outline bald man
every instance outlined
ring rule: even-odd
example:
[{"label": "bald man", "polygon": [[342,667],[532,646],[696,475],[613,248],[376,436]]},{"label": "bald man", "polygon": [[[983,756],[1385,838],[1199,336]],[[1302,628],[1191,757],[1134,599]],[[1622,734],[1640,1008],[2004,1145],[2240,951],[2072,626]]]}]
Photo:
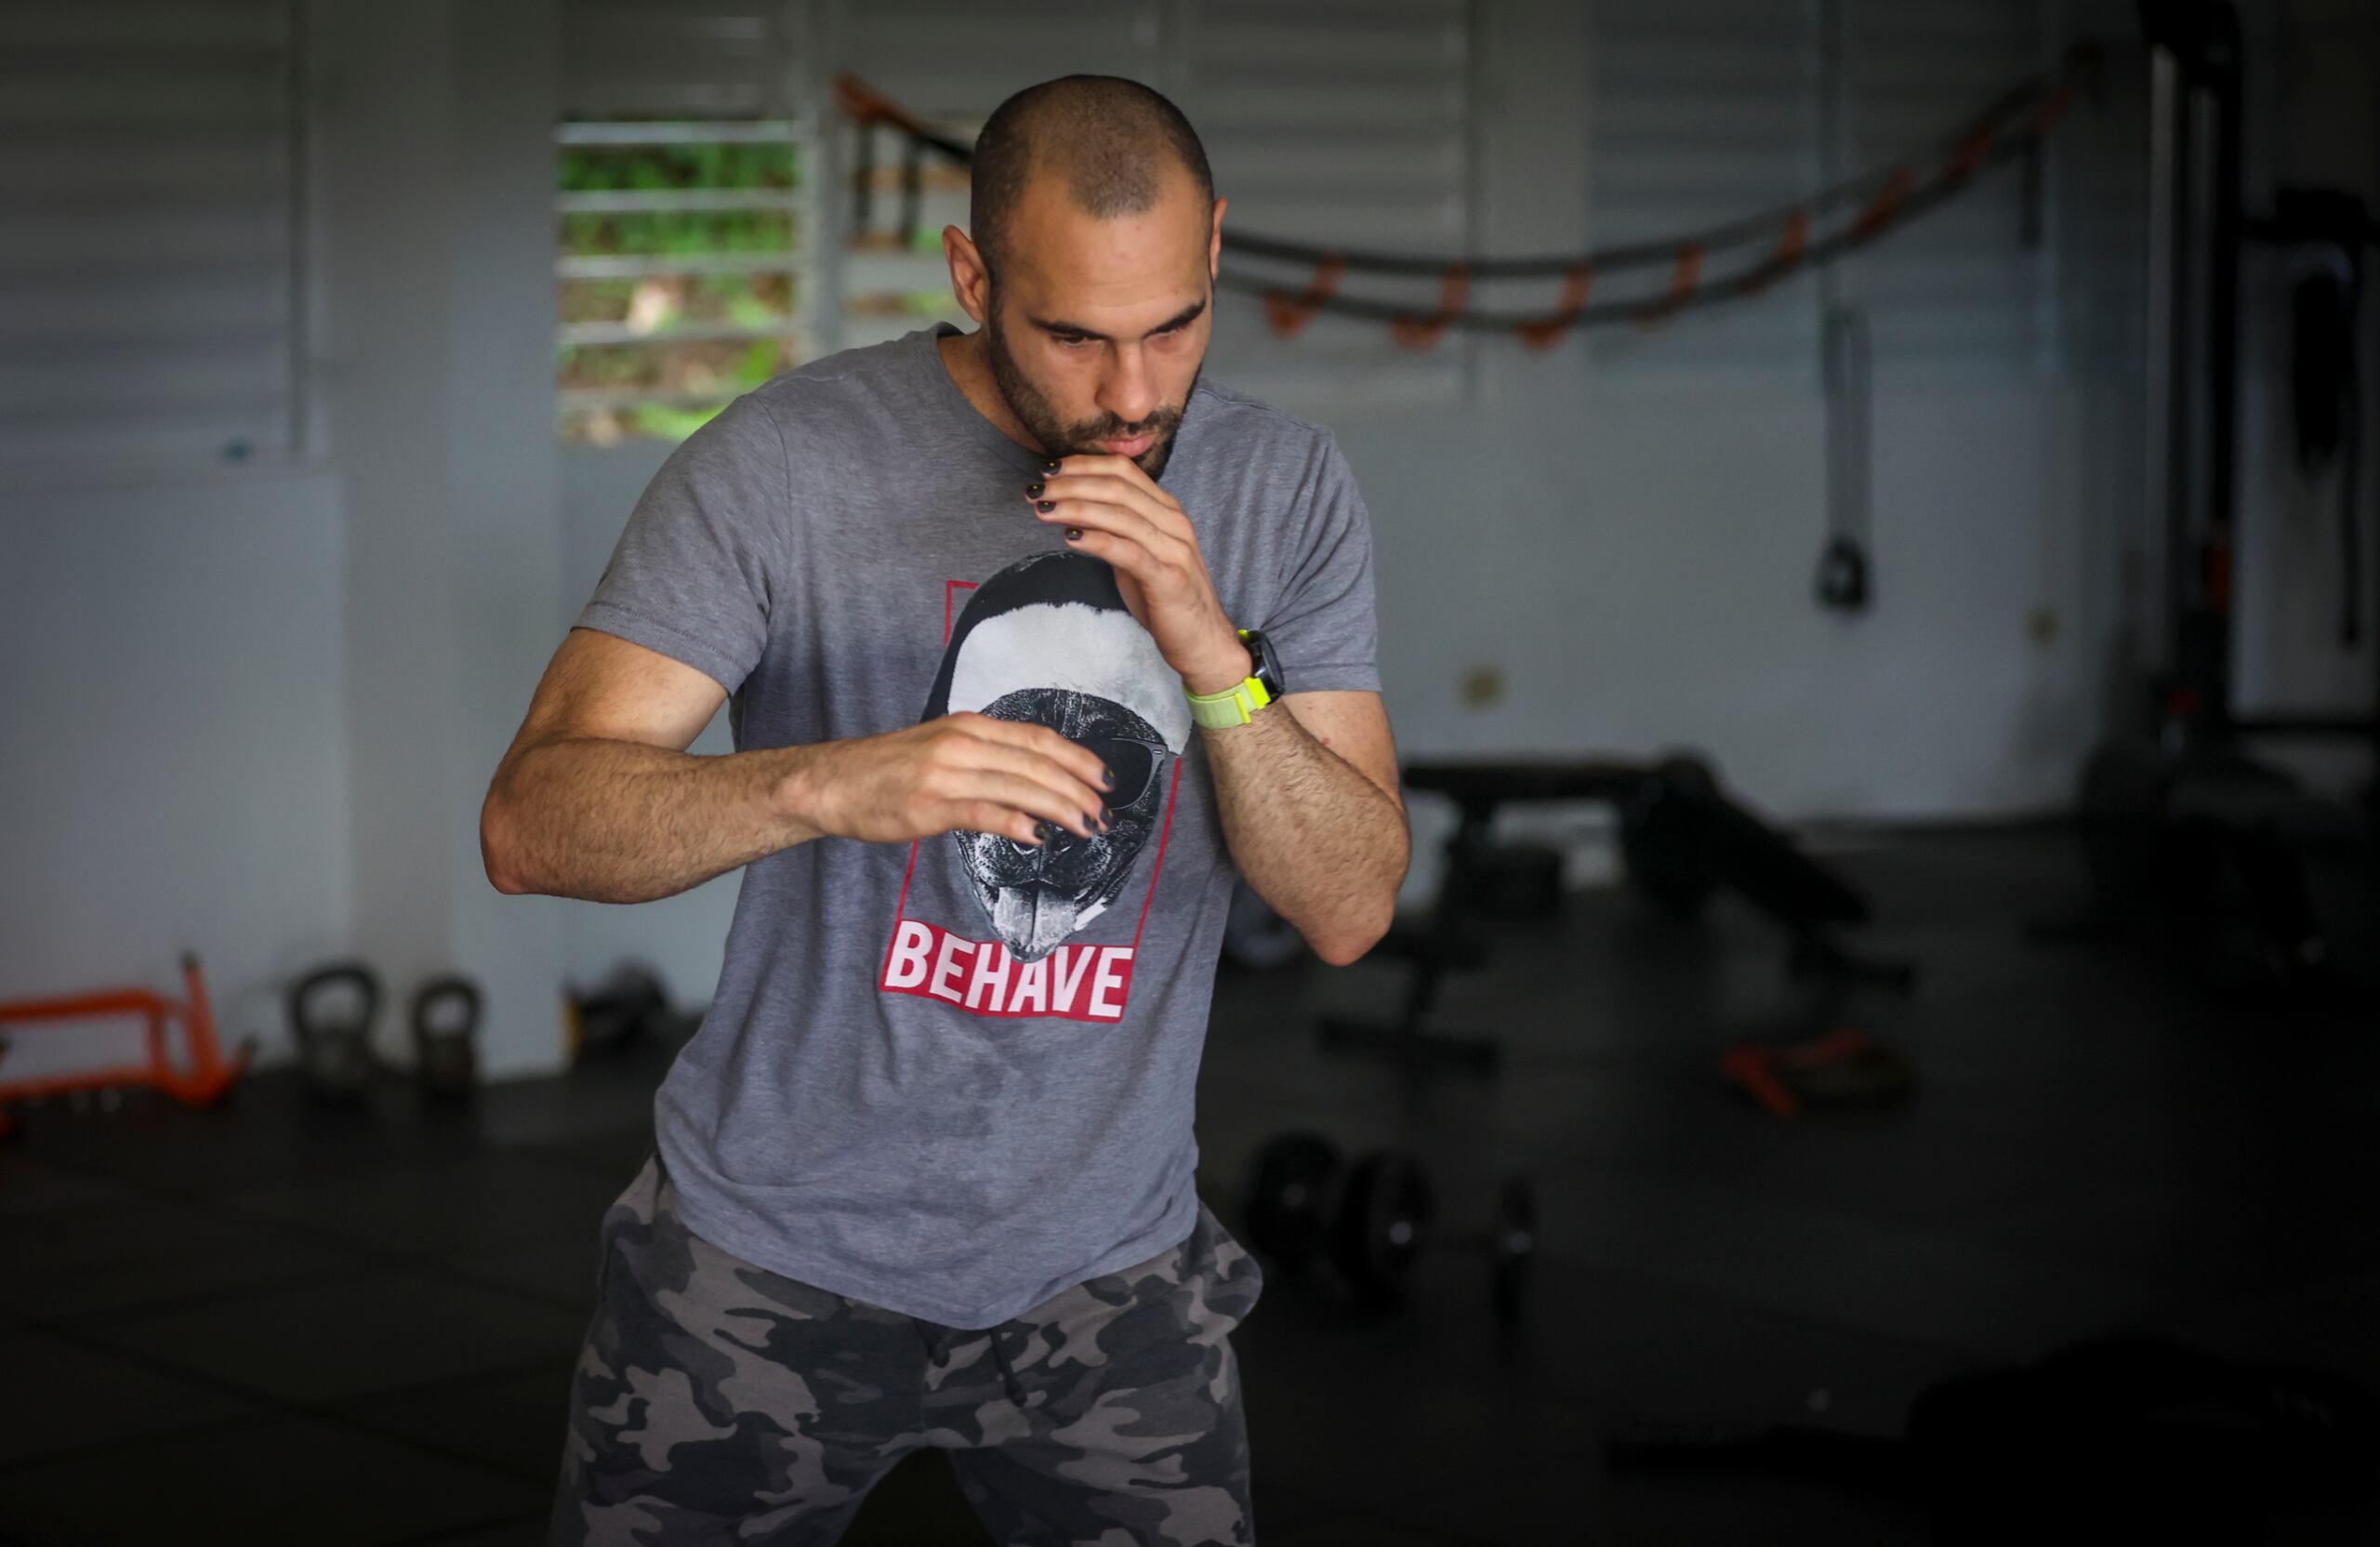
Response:
[{"label": "bald man", "polygon": [[[599,1305],[576,1368],[554,1542],[834,1542],[888,1468],[920,1447],[945,1449],[970,1501],[1001,1543],[1251,1542],[1250,1447],[1230,1336],[1261,1294],[1262,1273],[1195,1191],[1194,1091],[1229,893],[1242,877],[1330,963],[1353,962],[1385,932],[1410,853],[1393,738],[1380,701],[1368,518],[1328,432],[1202,378],[1223,217],[1197,137],[1170,102],[1133,82],[1076,75],[1028,88],[998,109],[975,146],[970,233],[943,233],[955,295],[978,330],[940,325],[811,363],[742,397],[678,447],[646,491],[492,781],[482,825],[488,874],[500,890],[629,903],[744,869],[715,1000],[655,1098],[655,1153],[604,1220]],[[724,700],[737,750],[716,758],[684,751]]]}]

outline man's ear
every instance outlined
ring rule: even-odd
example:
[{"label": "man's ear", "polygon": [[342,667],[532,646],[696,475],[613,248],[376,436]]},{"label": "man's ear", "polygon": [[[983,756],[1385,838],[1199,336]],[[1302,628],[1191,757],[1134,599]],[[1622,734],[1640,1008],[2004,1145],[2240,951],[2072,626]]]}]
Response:
[{"label": "man's ear", "polygon": [[954,298],[971,318],[982,325],[985,323],[985,298],[988,286],[988,277],[979,251],[968,234],[953,225],[945,227],[942,236],[945,258],[951,273]]}]

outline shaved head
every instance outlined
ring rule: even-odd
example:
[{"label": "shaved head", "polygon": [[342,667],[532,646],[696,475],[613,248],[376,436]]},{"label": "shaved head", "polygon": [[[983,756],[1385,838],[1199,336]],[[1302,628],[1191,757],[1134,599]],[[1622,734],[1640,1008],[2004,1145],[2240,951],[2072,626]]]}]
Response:
[{"label": "shaved head", "polygon": [[956,300],[981,326],[976,333],[940,340],[945,364],[972,403],[1012,440],[1053,458],[1093,453],[1131,457],[1151,479],[1164,470],[1196,389],[1211,332],[1225,200],[1215,197],[1204,149],[1187,121],[1163,96],[1135,82],[1109,76],[1070,75],[1029,86],[1001,104],[981,130],[972,159],[972,233],[948,225],[942,233]]},{"label": "shaved head", "polygon": [[1189,177],[1204,210],[1214,201],[1212,178],[1201,142],[1186,118],[1168,99],[1144,85],[1118,77],[1078,74],[1054,79],[1024,89],[1002,102],[986,122],[975,143],[971,171],[971,234],[994,279],[1008,258],[1007,237],[1029,184],[1043,183],[1061,191],[1075,208],[1104,220],[1143,214],[1157,205],[1172,170]]}]

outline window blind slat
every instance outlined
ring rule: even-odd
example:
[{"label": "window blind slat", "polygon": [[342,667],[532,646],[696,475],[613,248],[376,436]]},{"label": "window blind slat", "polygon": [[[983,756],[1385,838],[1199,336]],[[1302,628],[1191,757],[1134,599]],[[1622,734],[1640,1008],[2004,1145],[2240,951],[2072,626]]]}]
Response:
[{"label": "window blind slat", "polygon": [[70,7],[17,0],[0,7],[0,51],[13,56],[42,47],[77,49],[104,45],[166,54],[184,60],[203,60],[207,52],[248,48],[278,52],[285,47],[288,35],[288,0],[88,0]]},{"label": "window blind slat", "polygon": [[[2040,302],[2044,278],[2041,256],[2024,249],[2016,167],[2008,165],[1991,169],[1959,199],[1845,259],[1844,298],[1866,308],[1879,356],[1946,358],[2021,367],[2036,359],[2040,346]],[[1880,166],[1929,151],[2003,90],[2045,68],[2051,54],[2038,0],[1845,0],[1844,111],[1851,164]]]},{"label": "window blind slat", "polygon": [[[1818,45],[1814,7],[1778,0],[1594,0],[1587,41],[1590,242],[1598,248],[1672,238],[1785,203],[1817,183],[1821,174]],[[1587,335],[1590,358],[1600,367],[1813,369],[1818,334],[1810,279],[1803,276],[1775,285],[1763,296],[1695,312],[1655,334],[1610,326]],[[1607,299],[1658,297],[1669,280],[1665,271],[1613,274],[1603,290]]]},{"label": "window blind slat", "polygon": [[296,0],[81,0],[70,7],[0,4],[0,461],[139,460],[201,455],[243,459],[292,450],[297,113]]},{"label": "window blind slat", "polygon": [[800,47],[800,7],[781,3],[726,5],[669,4],[663,0],[615,0],[573,4],[565,8],[562,66],[562,108],[565,118],[774,117],[793,111],[787,67]]},{"label": "window blind slat", "polygon": [[0,308],[0,347],[15,340],[74,341],[165,340],[219,329],[238,333],[286,329],[290,300],[282,275],[234,273],[211,281],[197,276],[166,274],[128,285],[112,285],[83,276],[62,280],[9,282],[7,305]]},{"label": "window blind slat", "polygon": [[137,370],[127,372],[124,360],[86,354],[40,356],[16,352],[0,364],[0,415],[12,419],[43,416],[101,417],[156,410],[180,412],[202,410],[215,402],[271,402],[286,390],[288,364],[285,350],[274,339],[264,344],[199,349],[179,354],[163,350],[141,360]]},{"label": "window blind slat", "polygon": [[[1189,7],[1175,99],[1199,129],[1220,192],[1232,199],[1228,221],[1241,230],[1330,245],[1460,256],[1474,246],[1471,192],[1474,172],[1473,7],[1464,0],[1412,0],[1392,5],[1266,5],[1249,0],[1210,0]],[[1276,337],[1254,298],[1234,296],[1219,308],[1210,359],[1245,390],[1292,404],[1446,404],[1460,401],[1476,338],[1455,329],[1426,351],[1406,349],[1381,321],[1319,314],[1289,340]],[[1404,303],[1424,315],[1438,302],[1437,284],[1348,275],[1345,293]],[[1309,277],[1288,266],[1247,265],[1294,288]]]}]

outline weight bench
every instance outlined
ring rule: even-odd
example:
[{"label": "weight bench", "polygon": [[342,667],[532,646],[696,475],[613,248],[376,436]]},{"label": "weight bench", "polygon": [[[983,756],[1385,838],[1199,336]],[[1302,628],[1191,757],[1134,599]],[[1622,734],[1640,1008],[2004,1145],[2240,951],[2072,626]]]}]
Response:
[{"label": "weight bench", "polygon": [[1856,956],[1832,938],[1828,926],[1863,922],[1870,912],[1861,895],[1752,813],[1726,798],[1707,765],[1675,757],[1657,762],[1561,760],[1426,761],[1403,768],[1405,788],[1442,795],[1458,807],[1458,824],[1445,844],[1446,864],[1436,893],[1423,919],[1396,920],[1374,951],[1413,963],[1413,975],[1399,1016],[1386,1023],[1327,1016],[1318,1029],[1327,1049],[1392,1056],[1412,1069],[1446,1063],[1488,1074],[1500,1064],[1501,1044],[1491,1036],[1428,1029],[1445,975],[1486,964],[1487,943],[1471,923],[1491,848],[1490,833],[1497,810],[1507,803],[1597,800],[1618,808],[1632,881],[1671,913],[1688,915],[1723,883],[1785,927],[1793,938],[1789,962],[1792,975],[1910,990],[1915,980],[1911,963]]},{"label": "weight bench", "polygon": [[1399,1017],[1385,1024],[1327,1016],[1319,1025],[1321,1043],[1331,1050],[1392,1055],[1408,1066],[1449,1063],[1481,1072],[1493,1072],[1501,1059],[1500,1043],[1491,1036],[1424,1030],[1447,972],[1484,967],[1488,954],[1485,938],[1469,922],[1487,862],[1494,816],[1502,804],[1534,801],[1627,800],[1649,774],[1645,766],[1620,762],[1527,761],[1435,761],[1407,764],[1402,773],[1404,787],[1443,795],[1458,807],[1458,824],[1445,843],[1445,866],[1435,896],[1423,919],[1395,920],[1374,952],[1414,963],[1413,976]]}]

